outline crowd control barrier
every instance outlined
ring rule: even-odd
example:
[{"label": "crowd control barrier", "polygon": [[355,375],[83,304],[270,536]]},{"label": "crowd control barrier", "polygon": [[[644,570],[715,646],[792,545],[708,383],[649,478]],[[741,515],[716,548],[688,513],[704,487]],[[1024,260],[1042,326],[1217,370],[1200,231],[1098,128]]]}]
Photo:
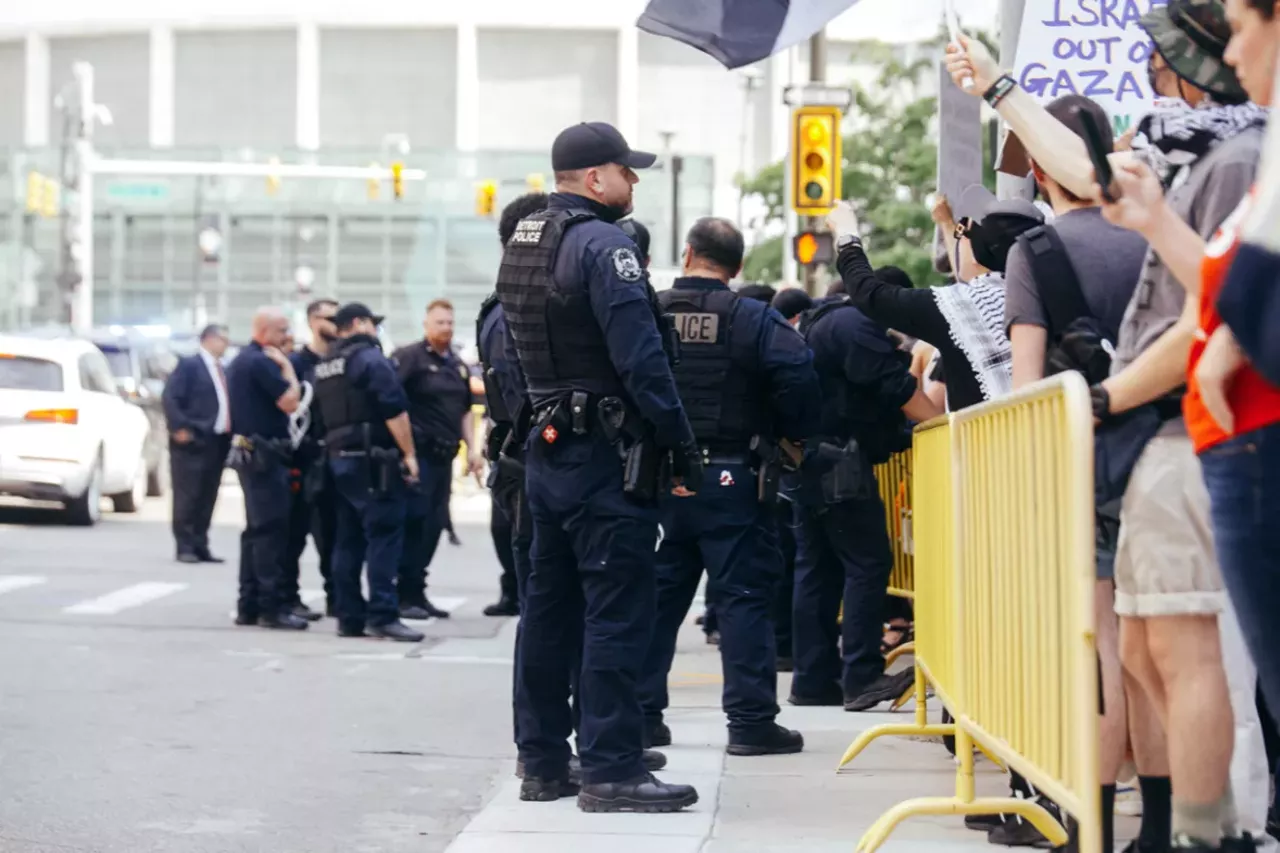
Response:
[{"label": "crowd control barrier", "polygon": [[[893,565],[887,591],[889,595],[912,600],[914,596],[914,568],[910,482],[913,451],[909,449],[895,454],[886,462],[874,468],[884,509],[893,559]],[[914,642],[905,642],[886,656],[886,667],[899,658],[914,651]],[[906,703],[911,695],[910,690],[895,706]]]},{"label": "crowd control barrier", "polygon": [[[917,814],[1016,814],[1032,822],[1055,846],[1067,842],[1066,830],[1034,800],[974,796],[974,747],[1020,773],[1077,821],[1080,853],[1100,853],[1098,686],[1093,609],[1094,564],[1092,418],[1087,386],[1074,372],[1047,379],[1000,400],[981,404],[919,426],[914,433],[912,482],[915,588],[915,722],[870,728],[851,745],[840,765],[845,766],[876,738],[888,735],[955,735],[958,765],[955,796],[912,799],[891,808],[866,831],[857,848],[865,853],[877,850],[900,821]],[[955,720],[948,724],[929,724],[925,700],[929,686]]]}]

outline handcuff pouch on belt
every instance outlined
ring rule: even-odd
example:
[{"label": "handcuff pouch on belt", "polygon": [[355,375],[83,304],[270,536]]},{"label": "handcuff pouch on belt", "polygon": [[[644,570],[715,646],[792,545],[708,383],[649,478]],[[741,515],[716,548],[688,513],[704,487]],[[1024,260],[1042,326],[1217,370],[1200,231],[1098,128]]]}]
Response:
[{"label": "handcuff pouch on belt", "polygon": [[826,504],[834,504],[856,499],[863,499],[871,496],[875,491],[874,480],[870,475],[864,455],[856,439],[850,438],[842,445],[825,441],[819,442],[811,463],[819,477],[823,499]]},{"label": "handcuff pouch on belt", "polygon": [[663,476],[663,463],[666,455],[661,452],[636,414],[618,397],[604,397],[597,404],[597,416],[606,438],[616,446],[623,461],[623,492],[638,502],[649,503],[656,499]]}]

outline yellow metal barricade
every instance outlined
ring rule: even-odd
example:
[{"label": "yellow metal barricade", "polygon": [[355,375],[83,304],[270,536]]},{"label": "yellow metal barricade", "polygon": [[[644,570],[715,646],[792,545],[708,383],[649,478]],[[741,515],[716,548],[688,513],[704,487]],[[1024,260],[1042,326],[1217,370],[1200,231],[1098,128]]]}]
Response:
[{"label": "yellow metal barricade", "polygon": [[[883,464],[876,466],[875,473],[884,507],[893,561],[888,590],[889,595],[911,600],[914,595],[914,564],[912,535],[912,512],[910,494],[912,451],[909,449],[896,454]],[[901,657],[914,652],[914,642],[905,642],[892,651],[886,656],[886,667]],[[909,690],[893,707],[898,707],[908,701],[911,695]]]},{"label": "yellow metal barricade", "polygon": [[[1097,668],[1093,618],[1094,557],[1093,553],[1092,418],[1086,385],[1078,375],[1065,373],[1002,399],[970,408],[916,428],[913,479],[916,591],[916,723],[881,726],[864,733],[847,751],[841,766],[882,735],[955,735],[958,767],[955,796],[914,799],[889,809],[863,836],[858,850],[873,852],[903,818],[923,814],[1017,814],[1032,822],[1054,845],[1065,843],[1068,835],[1051,815],[1032,800],[974,797],[973,748],[977,747],[1017,771],[1078,821],[1081,853],[1100,853]],[[923,705],[927,683],[956,719],[953,725],[928,724]]]}]

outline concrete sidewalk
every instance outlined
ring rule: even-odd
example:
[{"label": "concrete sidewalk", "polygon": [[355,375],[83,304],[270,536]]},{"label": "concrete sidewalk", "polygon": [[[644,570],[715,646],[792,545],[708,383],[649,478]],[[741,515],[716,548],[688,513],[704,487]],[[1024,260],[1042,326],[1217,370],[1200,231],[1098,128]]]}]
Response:
[{"label": "concrete sidewalk", "polygon": [[[954,763],[940,743],[893,738],[880,739],[839,776],[834,771],[841,754],[859,731],[911,712],[849,714],[838,708],[794,708],[784,704],[780,722],[805,733],[806,752],[792,756],[737,758],[724,755],[726,732],[721,706],[718,649],[703,642],[702,634],[691,626],[685,630],[670,680],[672,707],[667,716],[675,744],[663,750],[671,761],[661,778],[697,786],[702,800],[692,809],[675,815],[584,814],[571,799],[552,804],[520,803],[518,779],[500,779],[493,798],[447,849],[454,853],[690,853],[850,853],[863,832],[888,808],[906,799],[923,796],[947,796],[954,792]],[[903,823],[882,849],[886,853],[922,853],[926,851],[991,852],[984,836],[964,829],[960,817],[924,817]],[[999,795],[1004,789],[1004,777],[988,763],[979,763],[978,794]],[[782,675],[778,695],[786,697],[790,676]]]}]

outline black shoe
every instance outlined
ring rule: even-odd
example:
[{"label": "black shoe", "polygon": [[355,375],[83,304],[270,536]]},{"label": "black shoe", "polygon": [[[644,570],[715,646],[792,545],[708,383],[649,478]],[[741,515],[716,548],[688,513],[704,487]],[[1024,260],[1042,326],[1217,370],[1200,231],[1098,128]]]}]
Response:
[{"label": "black shoe", "polygon": [[647,773],[641,776],[620,782],[589,784],[583,785],[578,797],[578,807],[585,812],[614,812],[665,813],[679,811],[698,802],[697,792],[692,786],[665,784],[651,774]]},{"label": "black shoe", "polygon": [[1027,821],[1014,819],[1000,824],[988,833],[988,843],[995,845],[1011,847],[1032,847],[1050,850],[1053,846],[1048,840],[1034,825]]},{"label": "black shoe", "polygon": [[461,546],[461,542],[459,538],[453,530],[447,531],[447,535],[449,543],[453,546]]},{"label": "black shoe", "polygon": [[261,627],[277,630],[304,630],[309,627],[309,623],[289,612],[283,612],[275,617],[260,617],[257,624]]},{"label": "black shoe", "polygon": [[803,736],[797,731],[787,729],[775,723],[757,732],[738,734],[731,732],[726,750],[729,755],[738,756],[753,756],[793,754],[803,752],[804,742]]},{"label": "black shoe", "polygon": [[1250,833],[1245,832],[1239,837],[1222,837],[1220,850],[1224,853],[1256,853],[1258,848],[1257,843]]},{"label": "black shoe", "polygon": [[424,639],[424,634],[409,628],[399,621],[395,621],[388,624],[367,626],[366,632],[369,636],[403,642],[418,643]]},{"label": "black shoe", "polygon": [[293,615],[308,622],[320,621],[323,618],[321,614],[313,610],[303,603],[298,603],[292,606],[291,612]]},{"label": "black shoe", "polygon": [[1004,822],[1004,816],[999,814],[977,814],[975,815],[966,815],[964,819],[964,825],[966,829],[988,833]]},{"label": "black shoe", "polygon": [[235,616],[234,624],[238,626],[256,626],[258,623],[258,618],[256,614],[253,614],[240,612]]},{"label": "black shoe", "polygon": [[1123,848],[1122,853],[1169,853],[1170,848],[1168,840],[1161,844],[1153,845],[1143,842],[1139,839],[1134,839],[1128,845]]},{"label": "black shoe", "polygon": [[426,608],[418,605],[411,605],[407,606],[401,605],[399,612],[401,619],[420,621],[430,619],[431,615]]},{"label": "black shoe", "polygon": [[225,559],[216,556],[207,550],[196,552],[196,556],[199,562],[205,563],[220,564],[225,563]]},{"label": "black shoe", "polygon": [[910,668],[897,673],[882,675],[873,683],[854,696],[845,698],[844,710],[857,712],[870,710],[881,703],[898,699],[914,684],[915,671]]},{"label": "black shoe", "polygon": [[794,671],[794,660],[790,657],[781,657],[781,656],[776,659],[776,672],[781,673],[789,673]]},{"label": "black shoe", "polygon": [[486,607],[483,612],[486,617],[513,617],[519,615],[519,606],[516,600],[507,596],[502,596],[499,601]]},{"label": "black shoe", "polygon": [[810,696],[800,695],[793,692],[787,699],[788,704],[795,706],[843,706],[845,701],[842,693],[839,688],[833,685],[830,691],[818,696]]},{"label": "black shoe", "polygon": [[1280,841],[1280,816],[1273,807],[1272,811],[1268,815],[1266,823],[1266,828],[1267,834]]},{"label": "black shoe", "polygon": [[337,636],[343,638],[360,638],[368,636],[363,622],[346,622],[340,619],[337,630]]},{"label": "black shoe", "polygon": [[337,616],[336,603],[327,600],[325,608],[325,616],[328,618],[336,618]]},{"label": "black shoe", "polygon": [[424,608],[429,616],[432,618],[441,619],[450,618],[450,613],[437,607],[428,599],[424,599]]},{"label": "black shoe", "polygon": [[695,625],[700,627],[705,625],[706,619],[705,611],[704,613],[700,615],[695,618]]},{"label": "black shoe", "polygon": [[194,553],[178,553],[175,560],[180,563],[191,564],[197,564],[203,561]]},{"label": "black shoe", "polygon": [[673,743],[670,728],[660,720],[654,723],[646,722],[644,727],[643,744],[645,749],[669,746]]},{"label": "black shoe", "polygon": [[720,633],[717,631],[713,631],[706,634],[705,638],[708,645],[712,645],[719,646],[720,642]]},{"label": "black shoe", "polygon": [[580,795],[580,786],[570,779],[556,780],[546,780],[533,777],[523,777],[520,793],[521,801],[544,802],[551,802],[561,799]]},{"label": "black shoe", "polygon": [[664,753],[649,749],[642,750],[642,763],[646,771],[651,772],[659,771],[663,769],[667,766],[668,760]]}]

